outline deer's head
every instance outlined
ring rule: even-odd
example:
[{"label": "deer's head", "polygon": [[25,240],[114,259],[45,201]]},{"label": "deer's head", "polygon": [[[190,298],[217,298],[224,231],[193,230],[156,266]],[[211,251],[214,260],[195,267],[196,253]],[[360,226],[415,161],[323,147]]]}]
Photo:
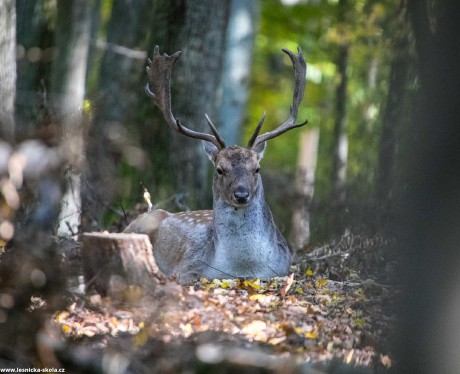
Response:
[{"label": "deer's head", "polygon": [[262,158],[266,143],[264,142],[254,149],[237,146],[220,149],[210,142],[204,141],[203,143],[204,149],[209,158],[214,165],[215,169],[213,188],[216,197],[222,200],[226,203],[235,207],[241,207],[251,203],[252,199],[258,190],[260,183],[260,177],[259,173],[260,167],[259,162]]},{"label": "deer's head", "polygon": [[208,124],[213,135],[194,131],[182,125],[179,119],[174,117],[171,110],[170,81],[174,64],[181,55],[180,51],[170,56],[165,54],[160,55],[158,45],[154,49],[153,59],[149,60],[147,70],[150,81],[146,86],[145,90],[162,112],[169,126],[176,131],[186,136],[203,140],[204,150],[215,167],[215,171],[213,188],[217,196],[232,206],[241,207],[249,204],[260,186],[259,163],[263,156],[267,140],[274,138],[289,130],[305,125],[307,121],[296,123],[299,105],[304,93],[306,82],[306,63],[299,47],[297,55],[286,49],[282,49],[291,59],[295,74],[295,84],[292,104],[289,117],[286,121],[274,130],[259,135],[265,116],[263,115],[246,147],[235,146],[228,147],[207,115],[205,115]]}]

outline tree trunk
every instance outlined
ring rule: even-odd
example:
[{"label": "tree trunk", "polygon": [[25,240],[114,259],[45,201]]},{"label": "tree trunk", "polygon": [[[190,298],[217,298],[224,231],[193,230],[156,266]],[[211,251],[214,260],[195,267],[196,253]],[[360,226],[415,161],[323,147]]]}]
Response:
[{"label": "tree trunk", "polygon": [[17,81],[16,116],[17,136],[21,138],[31,137],[36,129],[37,119],[37,109],[36,107],[37,95],[40,85],[40,67],[43,60],[44,52],[42,44],[42,39],[45,28],[44,9],[44,0],[17,0],[17,25],[18,63],[17,70],[18,74]]},{"label": "tree trunk", "polygon": [[[409,63],[408,48],[409,50],[408,32],[406,25],[407,21],[405,19],[401,19],[399,31],[395,41],[394,50],[394,56],[390,68],[389,85],[386,106],[382,121],[383,121],[383,127],[380,139],[378,165],[376,179],[376,195],[377,201],[384,214],[388,213],[389,205],[391,201],[393,186],[397,142],[396,133],[405,119],[403,111]],[[406,14],[404,11],[400,18],[404,18]]]},{"label": "tree trunk", "polygon": [[258,1],[233,0],[231,4],[225,55],[222,80],[223,84],[222,93],[222,102],[220,110],[220,134],[229,146],[239,143],[241,126],[248,95],[249,76],[250,72],[255,31],[255,20],[258,14]]},{"label": "tree trunk", "polygon": [[[348,41],[343,41],[339,48],[339,53],[337,59],[337,70],[339,78],[339,82],[336,89],[336,117],[334,126],[333,161],[333,166],[332,183],[333,193],[332,200],[335,213],[333,219],[333,231],[338,237],[344,232],[344,214],[346,195],[346,177],[348,157],[348,147],[347,118],[346,109],[348,80],[347,73],[349,50]],[[338,7],[338,20],[339,24],[345,21],[347,8],[348,4],[348,0],[339,0]]]},{"label": "tree trunk", "polygon": [[[102,228],[101,218],[117,192],[116,177],[117,173],[116,168],[124,151],[127,147],[129,139],[119,134],[130,133],[128,121],[129,115],[137,106],[138,92],[143,92],[142,87],[138,82],[138,78],[141,72],[145,72],[145,36],[148,30],[149,22],[147,18],[152,0],[114,0],[113,7],[107,33],[107,41],[104,46],[105,50],[100,68],[100,72],[98,96],[93,123],[88,141],[88,161],[87,174],[85,178],[88,184],[84,186],[84,213],[83,230]],[[125,152],[129,162],[129,152]]]},{"label": "tree trunk", "polygon": [[16,15],[15,0],[2,0],[0,3],[0,90],[0,137],[10,142],[14,142],[14,133],[15,129],[14,116],[14,106],[16,89]]},{"label": "tree trunk", "polygon": [[[91,73],[94,71],[98,71],[98,67],[100,67],[96,64],[97,48],[97,43],[99,31],[101,27],[102,9],[102,0],[89,0],[90,24],[90,40],[87,60],[87,74],[86,79],[88,82],[91,78]],[[88,92],[92,88],[88,87]]]},{"label": "tree trunk", "polygon": [[296,191],[295,198],[295,205],[292,217],[292,222],[291,243],[295,251],[299,251],[305,247],[308,243],[310,238],[310,219],[311,207],[314,191],[315,176],[319,138],[319,130],[315,128],[302,133],[300,139],[299,155],[295,187]]},{"label": "tree trunk", "polygon": [[[225,42],[230,0],[219,1],[207,0],[161,0],[156,2],[149,45],[152,50],[154,45],[159,45],[161,52],[172,53],[182,49],[182,56],[174,68],[172,87],[172,106],[174,114],[181,119],[185,126],[200,132],[210,131],[203,116],[206,112],[215,122],[219,118],[218,113],[219,94],[221,86],[222,69],[225,52]],[[163,186],[170,194],[182,191],[190,192],[190,205],[194,207],[209,207],[211,203],[211,193],[208,178],[208,160],[203,151],[201,142],[176,133],[172,133],[164,121],[160,112],[149,102],[151,108],[146,111],[151,119],[145,123],[142,136],[144,148],[150,150],[154,176],[154,193]],[[146,82],[147,78],[144,74],[141,82]]]},{"label": "tree trunk", "polygon": [[153,293],[159,280],[164,280],[165,276],[160,272],[154,258],[150,241],[148,236],[143,234],[136,234],[114,233],[109,234],[99,233],[85,233],[83,237],[82,260],[86,284],[95,288],[101,294],[115,296],[126,294],[130,286],[138,287],[146,293]]},{"label": "tree trunk", "polygon": [[458,320],[460,313],[459,287],[460,283],[460,250],[460,196],[458,187],[460,183],[460,130],[460,76],[457,71],[460,64],[460,25],[457,18],[460,13],[460,1],[436,1],[410,0],[408,4],[408,10],[412,23],[418,60],[417,64],[420,81],[420,94],[407,135],[402,180],[398,181],[400,197],[397,202],[399,209],[395,223],[400,241],[398,251],[404,255],[402,266],[405,281],[404,292],[401,296],[401,324],[395,328],[399,335],[395,339],[398,343],[399,363],[397,373],[460,373],[460,363],[458,353],[460,349],[459,339],[460,331]]},{"label": "tree trunk", "polygon": [[84,161],[84,142],[83,119],[81,110],[84,102],[88,48],[89,44],[90,20],[87,1],[83,0],[58,1],[58,13],[56,29],[56,43],[59,53],[54,65],[52,81],[52,90],[55,95],[54,102],[58,109],[58,114],[62,129],[62,138],[63,146],[66,151],[66,163],[67,167],[66,184],[66,191],[63,198],[61,211],[59,220],[58,235],[67,237],[76,235],[80,227],[81,205],[81,173]]}]

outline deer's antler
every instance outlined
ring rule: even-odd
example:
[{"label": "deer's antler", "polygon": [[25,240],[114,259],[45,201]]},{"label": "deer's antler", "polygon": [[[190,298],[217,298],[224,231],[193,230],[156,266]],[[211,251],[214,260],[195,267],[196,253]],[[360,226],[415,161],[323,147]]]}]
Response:
[{"label": "deer's antler", "polygon": [[271,139],[280,135],[289,130],[305,125],[308,121],[306,120],[300,123],[295,122],[297,118],[299,105],[303,97],[306,83],[306,63],[301,50],[298,46],[298,54],[295,54],[289,50],[283,48],[283,50],[290,58],[292,62],[295,74],[295,81],[293,99],[289,117],[284,123],[274,130],[260,135],[258,135],[266,114],[263,115],[257,127],[248,144],[248,148],[253,148],[267,140]]},{"label": "deer's antler", "polygon": [[169,57],[166,53],[160,55],[158,46],[155,46],[152,60],[148,59],[148,65],[146,68],[148,74],[149,80],[145,87],[145,91],[149,97],[151,97],[156,106],[161,110],[169,126],[174,130],[188,137],[205,140],[214,144],[217,148],[222,149],[226,147],[225,143],[218,133],[215,127],[207,115],[205,115],[208,124],[211,130],[214,135],[194,131],[189,129],[181,124],[180,120],[175,118],[171,110],[171,94],[170,85],[173,68],[174,63],[181,57],[181,51],[176,52]]}]

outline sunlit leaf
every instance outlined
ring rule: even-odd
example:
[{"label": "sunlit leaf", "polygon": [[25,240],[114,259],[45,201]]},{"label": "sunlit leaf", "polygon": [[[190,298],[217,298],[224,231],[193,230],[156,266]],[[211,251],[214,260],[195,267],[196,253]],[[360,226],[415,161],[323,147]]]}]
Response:
[{"label": "sunlit leaf", "polygon": [[283,337],[278,337],[269,339],[268,342],[268,343],[273,345],[277,345],[285,341],[286,341],[286,336],[281,336]]},{"label": "sunlit leaf", "polygon": [[328,280],[326,279],[318,279],[315,284],[317,288],[321,288],[327,285],[328,284]]},{"label": "sunlit leaf", "polygon": [[288,278],[287,277],[286,285],[283,287],[281,289],[280,294],[281,292],[281,297],[284,298],[292,285],[294,281],[294,278],[295,274],[293,273],[292,272]]},{"label": "sunlit leaf", "polygon": [[360,328],[364,327],[365,321],[363,318],[357,318],[353,320],[353,322],[354,326]]},{"label": "sunlit leaf", "polygon": [[230,288],[230,284],[229,282],[225,282],[225,281],[221,283],[220,287],[226,289],[226,288]]},{"label": "sunlit leaf", "polygon": [[260,290],[261,286],[260,285],[260,279],[256,278],[252,280],[245,280],[243,283],[243,284],[246,288],[249,287],[250,287],[256,290]]},{"label": "sunlit leaf", "polygon": [[254,340],[263,341],[267,341],[268,337],[265,331],[263,330],[265,330],[267,326],[266,322],[259,320],[255,320],[246,325],[241,329],[241,333],[242,333],[254,339]]},{"label": "sunlit leaf", "polygon": [[383,365],[387,368],[390,368],[392,366],[392,362],[389,356],[385,355],[380,355],[380,360]]},{"label": "sunlit leaf", "polygon": [[199,279],[202,284],[205,285],[209,283],[210,283],[210,279],[209,281],[208,279],[204,277],[200,277],[200,279]]},{"label": "sunlit leaf", "polygon": [[70,313],[66,311],[61,311],[63,312],[58,313],[55,318],[56,322],[61,323],[63,323],[65,319],[67,319],[70,315]]},{"label": "sunlit leaf", "polygon": [[354,349],[351,349],[353,350],[349,350],[351,351],[346,355],[345,360],[346,363],[349,364],[353,361],[352,360],[354,353]]},{"label": "sunlit leaf", "polygon": [[61,330],[66,334],[70,334],[70,333],[72,330],[70,326],[69,325],[65,325],[65,324],[61,326]]}]

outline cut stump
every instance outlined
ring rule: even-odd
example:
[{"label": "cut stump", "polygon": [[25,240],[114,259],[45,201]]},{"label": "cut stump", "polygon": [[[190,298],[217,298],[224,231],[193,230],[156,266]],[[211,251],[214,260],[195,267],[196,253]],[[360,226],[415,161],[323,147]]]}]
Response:
[{"label": "cut stump", "polygon": [[83,233],[82,261],[86,287],[94,287],[97,292],[104,296],[109,295],[118,295],[130,289],[142,289],[144,293],[152,293],[160,280],[165,278],[158,268],[154,258],[150,241],[148,236],[144,234],[124,233],[94,233]]}]

